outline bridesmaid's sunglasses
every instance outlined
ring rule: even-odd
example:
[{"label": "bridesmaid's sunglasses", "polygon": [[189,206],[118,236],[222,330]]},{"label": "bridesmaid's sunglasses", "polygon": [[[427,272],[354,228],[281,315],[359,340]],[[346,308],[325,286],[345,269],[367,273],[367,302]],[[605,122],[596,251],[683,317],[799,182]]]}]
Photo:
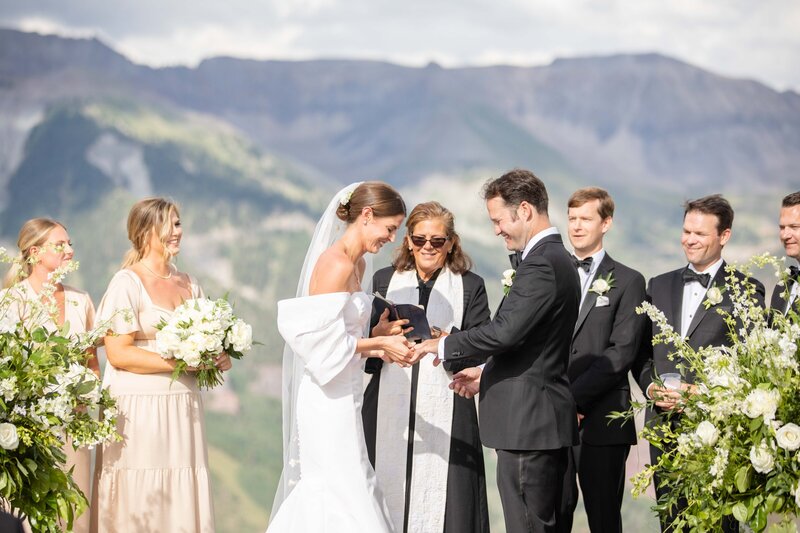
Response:
[{"label": "bridesmaid's sunglasses", "polygon": [[417,235],[410,235],[410,239],[414,246],[421,248],[425,246],[426,242],[430,242],[431,246],[438,249],[444,246],[449,239],[449,237],[435,237],[427,238],[423,236]]}]

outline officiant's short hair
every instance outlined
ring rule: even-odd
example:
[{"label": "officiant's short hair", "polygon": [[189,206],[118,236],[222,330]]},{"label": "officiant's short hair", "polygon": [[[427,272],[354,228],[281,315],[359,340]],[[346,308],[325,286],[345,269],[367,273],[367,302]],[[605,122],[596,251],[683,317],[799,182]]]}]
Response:
[{"label": "officiant's short hair", "polygon": [[788,195],[783,198],[782,203],[782,207],[785,208],[792,207],[796,205],[800,205],[800,191],[797,191]]},{"label": "officiant's short hair", "polygon": [[497,178],[489,180],[483,187],[483,199],[488,201],[499,196],[509,206],[516,207],[525,201],[532,205],[539,214],[548,214],[548,195],[544,183],[531,171],[524,169],[514,169]]},{"label": "officiant's short hair", "polygon": [[705,214],[717,216],[717,230],[719,235],[726,230],[731,229],[734,218],[734,211],[729,202],[720,194],[714,194],[708,196],[688,201],[684,203],[684,219],[689,212],[699,212]]},{"label": "officiant's short hair", "polygon": [[608,218],[613,218],[615,207],[614,201],[606,190],[598,187],[584,187],[573,192],[568,201],[568,208],[575,208],[580,207],[589,202],[595,200],[599,200],[598,211],[599,216],[604,220]]}]

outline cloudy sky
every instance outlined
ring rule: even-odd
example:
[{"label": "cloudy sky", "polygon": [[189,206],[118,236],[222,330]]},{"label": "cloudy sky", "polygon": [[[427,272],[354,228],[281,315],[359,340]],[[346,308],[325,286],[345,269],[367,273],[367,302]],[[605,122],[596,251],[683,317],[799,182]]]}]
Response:
[{"label": "cloudy sky", "polygon": [[207,56],[226,55],[255,58],[294,59],[329,57],[382,59],[409,65],[423,65],[433,60],[445,66],[497,64],[541,65],[557,57],[634,52],[660,52],[725,75],[757,79],[775,88],[800,91],[800,1],[794,0],[339,0],[0,0],[0,26],[74,36],[96,35],[133,60],[155,66],[178,64],[193,65]]}]

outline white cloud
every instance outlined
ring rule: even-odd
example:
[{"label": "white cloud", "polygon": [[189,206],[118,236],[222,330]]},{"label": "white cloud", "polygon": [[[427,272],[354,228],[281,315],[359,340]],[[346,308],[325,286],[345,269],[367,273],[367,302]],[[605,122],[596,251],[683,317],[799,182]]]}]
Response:
[{"label": "white cloud", "polygon": [[800,88],[800,2],[793,0],[705,0],[639,0],[635,3],[621,0],[562,0],[558,2],[539,0],[441,0],[434,2],[427,0],[280,0],[263,1],[241,0],[216,1],[140,0],[134,4],[81,0],[38,0],[30,2],[0,0],[0,24],[26,29],[80,36],[96,32],[131,58],[151,65],[194,64],[207,56],[228,55],[256,58],[301,59],[317,57],[343,57],[381,59],[419,66],[433,60],[446,66],[479,65],[495,63],[525,65],[546,63],[557,57],[657,51],[725,75],[754,78],[778,88]]}]

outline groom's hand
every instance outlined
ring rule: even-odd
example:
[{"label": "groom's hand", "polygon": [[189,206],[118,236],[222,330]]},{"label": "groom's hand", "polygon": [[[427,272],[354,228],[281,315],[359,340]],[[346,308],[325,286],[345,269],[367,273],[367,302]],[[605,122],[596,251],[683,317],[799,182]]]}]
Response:
[{"label": "groom's hand", "polygon": [[453,375],[453,380],[448,387],[460,396],[465,398],[470,399],[479,393],[482,368],[478,367],[469,367]]},{"label": "groom's hand", "polygon": [[[438,354],[438,346],[440,341],[437,337],[436,339],[429,339],[415,345],[414,350],[414,364],[418,361],[423,357],[429,353]],[[438,366],[438,356],[434,361],[434,366]]]}]

